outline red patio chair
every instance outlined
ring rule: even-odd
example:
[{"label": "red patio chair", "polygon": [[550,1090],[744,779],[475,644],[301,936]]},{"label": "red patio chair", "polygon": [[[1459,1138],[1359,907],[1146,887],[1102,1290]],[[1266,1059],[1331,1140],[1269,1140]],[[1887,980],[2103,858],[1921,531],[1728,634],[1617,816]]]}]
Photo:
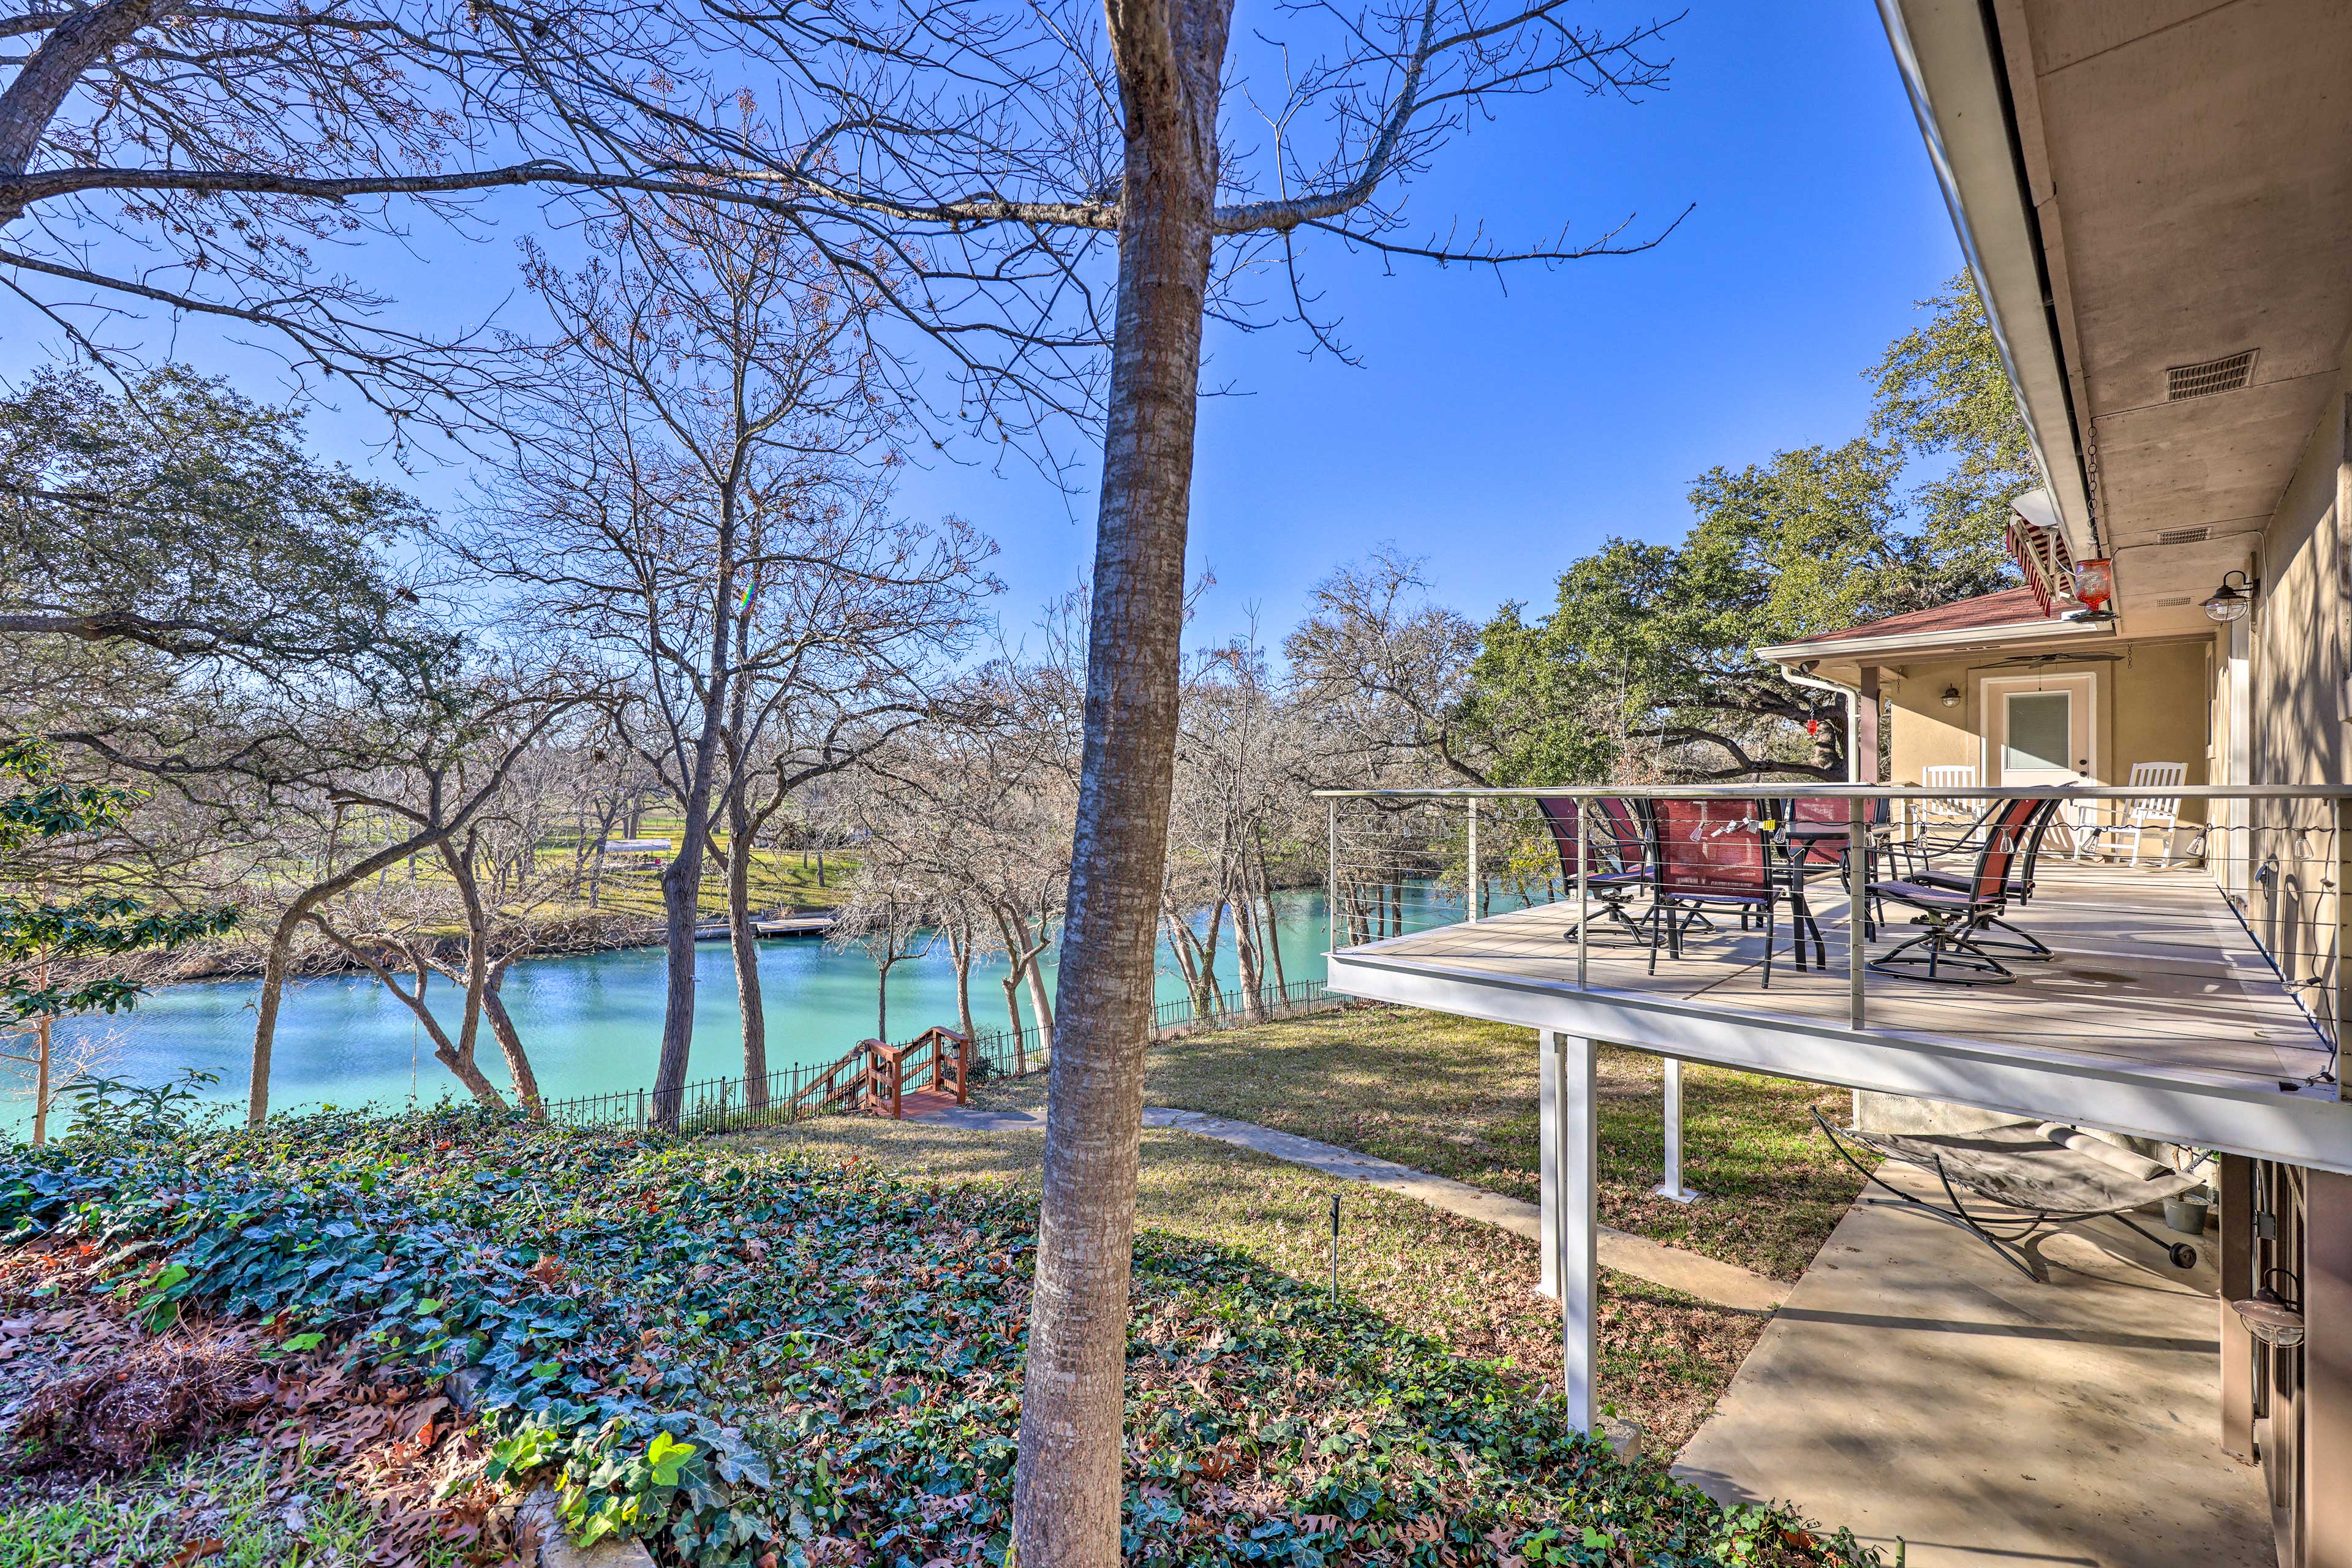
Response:
[{"label": "red patio chair", "polygon": [[[1974,873],[1961,889],[1934,885],[1916,879],[1870,882],[1867,889],[1872,899],[1903,904],[1920,911],[1914,921],[1928,929],[1869,963],[1872,969],[1940,984],[2007,984],[2016,978],[1985,946],[1979,933],[2000,920],[2008,908],[2011,873],[2037,818],[2056,806],[2054,798],[2009,801],[1991,815]],[[1925,975],[1908,973],[1924,963]],[[2005,927],[2019,935],[2026,935],[2012,925]],[[2029,955],[2047,956],[2048,949]]]},{"label": "red patio chair", "polygon": [[1654,973],[1659,945],[1665,944],[1672,957],[1680,958],[1682,939],[1690,922],[1709,909],[1736,909],[1744,925],[1750,913],[1762,917],[1766,937],[1762,983],[1769,989],[1776,935],[1776,907],[1784,900],[1791,903],[1798,937],[1794,956],[1800,972],[1806,967],[1802,939],[1808,919],[1800,876],[1780,874],[1773,863],[1774,845],[1755,815],[1752,802],[1730,800],[1682,800],[1663,798],[1651,802],[1653,857],[1650,973]]},{"label": "red patio chair", "polygon": [[[1582,815],[1577,800],[1538,796],[1538,803],[1559,853],[1562,875],[1571,897],[1577,882],[1579,845],[1582,846],[1587,891],[1601,902],[1603,918],[1624,927],[1637,942],[1646,938],[1641,921],[1630,913],[1630,907],[1648,888],[1644,837],[1622,800],[1612,798],[1585,802]],[[1580,823],[1595,817],[1590,836],[1581,833]],[[1564,934],[1572,940],[1577,932],[1573,926]]]}]

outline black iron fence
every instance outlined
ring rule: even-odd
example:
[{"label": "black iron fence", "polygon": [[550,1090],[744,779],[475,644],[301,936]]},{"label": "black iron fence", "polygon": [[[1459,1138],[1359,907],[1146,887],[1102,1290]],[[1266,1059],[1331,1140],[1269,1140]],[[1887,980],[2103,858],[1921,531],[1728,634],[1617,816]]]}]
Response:
[{"label": "black iron fence", "polygon": [[[784,1068],[758,1079],[710,1079],[684,1086],[673,1121],[651,1089],[623,1090],[546,1102],[546,1120],[552,1124],[581,1129],[641,1131],[659,1128],[686,1137],[782,1124],[829,1110],[854,1110],[857,1099],[851,1092],[863,1068],[863,1046],[835,1062]],[[1343,1005],[1344,998],[1328,994],[1321,980],[1307,980],[1251,993],[1218,992],[1204,998],[1205,1007],[1190,996],[1160,1004],[1155,1008],[1154,1038],[1234,1028]],[[975,1034],[971,1057],[980,1079],[1020,1076],[1044,1069],[1050,1058],[1034,1030],[1018,1037],[1006,1028]]]}]

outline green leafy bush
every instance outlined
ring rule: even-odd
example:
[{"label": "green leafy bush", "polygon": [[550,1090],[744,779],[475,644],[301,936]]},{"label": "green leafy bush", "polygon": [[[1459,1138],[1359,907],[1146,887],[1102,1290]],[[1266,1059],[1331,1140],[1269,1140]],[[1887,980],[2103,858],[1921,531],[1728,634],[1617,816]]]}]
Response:
[{"label": "green leafy bush", "polygon": [[[491,1427],[494,1476],[551,1479],[574,1534],[643,1536],[665,1560],[704,1565],[1003,1561],[1035,1214],[1029,1201],[994,1189],[915,1187],[856,1168],[524,1126],[467,1111],[382,1119],[332,1112],[158,1145],[78,1144],[0,1163],[0,1231],[15,1241],[51,1229],[114,1245],[157,1240],[136,1262],[137,1308],[157,1321],[185,1305],[262,1319],[285,1335],[325,1334],[374,1362],[464,1373]],[[1818,1542],[1781,1511],[1721,1508],[1654,1467],[1630,1467],[1565,1425],[1562,1408],[1364,1310],[1220,1249],[1148,1234],[1139,1239],[1129,1359],[1128,1556],[1140,1563],[1766,1564],[1872,1561],[1845,1536]]]}]

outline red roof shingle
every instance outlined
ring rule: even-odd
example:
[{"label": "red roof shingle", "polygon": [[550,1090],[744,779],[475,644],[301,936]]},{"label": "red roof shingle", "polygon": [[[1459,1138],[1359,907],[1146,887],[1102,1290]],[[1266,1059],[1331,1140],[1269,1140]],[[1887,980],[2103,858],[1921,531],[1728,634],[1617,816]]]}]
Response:
[{"label": "red roof shingle", "polygon": [[2056,626],[2063,624],[2044,615],[2032,589],[2021,586],[1794,639],[1790,646],[1960,633],[1991,627],[2040,623]]}]

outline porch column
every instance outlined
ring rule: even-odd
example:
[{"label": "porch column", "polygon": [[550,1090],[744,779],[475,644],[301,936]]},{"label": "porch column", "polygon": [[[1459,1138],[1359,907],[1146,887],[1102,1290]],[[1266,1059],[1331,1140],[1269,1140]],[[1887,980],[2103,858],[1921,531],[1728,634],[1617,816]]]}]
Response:
[{"label": "porch column", "polygon": [[2352,1568],[2352,1489],[2344,1483],[2352,1474],[2352,1177],[2313,1170],[2306,1174],[2304,1289],[2305,1341],[2303,1485],[2303,1568]]},{"label": "porch column", "polygon": [[2216,1180],[2220,1229],[2217,1261],[2219,1273],[2221,1447],[2231,1457],[2249,1465],[2256,1459],[2253,1435],[2253,1341],[2230,1303],[2252,1296],[2253,1161],[2242,1155],[2223,1154],[2218,1158]]},{"label": "porch column", "polygon": [[1593,1040],[1546,1031],[1540,1035],[1539,1163],[1543,1289],[1559,1299],[1562,1317],[1563,1384],[1570,1421],[1580,1430],[1591,1431],[1595,1410],[1597,1237],[1597,1049]]},{"label": "porch column", "polygon": [[1860,668],[1857,683],[1858,697],[1854,700],[1852,746],[1853,754],[1849,758],[1849,782],[1867,784],[1879,783],[1880,738],[1882,716],[1879,666],[1866,665]]},{"label": "porch column", "polygon": [[1664,1058],[1664,1179],[1653,1194],[1680,1203],[1688,1203],[1704,1194],[1685,1186],[1682,1172],[1683,1095],[1683,1061],[1677,1058]]}]

